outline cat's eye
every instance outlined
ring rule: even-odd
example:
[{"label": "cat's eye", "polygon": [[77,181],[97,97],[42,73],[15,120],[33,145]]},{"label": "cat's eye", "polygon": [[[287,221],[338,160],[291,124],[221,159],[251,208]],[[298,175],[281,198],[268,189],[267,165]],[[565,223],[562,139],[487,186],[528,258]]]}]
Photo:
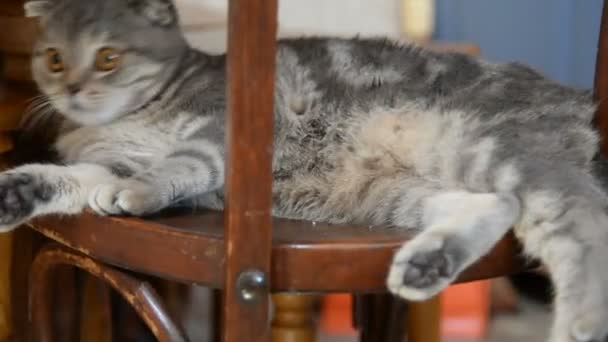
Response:
[{"label": "cat's eye", "polygon": [[105,47],[107,48],[102,48],[98,50],[96,55],[95,66],[98,71],[108,72],[114,70],[120,66],[121,58],[121,54],[115,49]]},{"label": "cat's eye", "polygon": [[64,64],[62,58],[60,54],[57,50],[53,48],[50,48],[46,50],[46,56],[47,66],[50,71],[54,73],[62,72],[65,69]]}]

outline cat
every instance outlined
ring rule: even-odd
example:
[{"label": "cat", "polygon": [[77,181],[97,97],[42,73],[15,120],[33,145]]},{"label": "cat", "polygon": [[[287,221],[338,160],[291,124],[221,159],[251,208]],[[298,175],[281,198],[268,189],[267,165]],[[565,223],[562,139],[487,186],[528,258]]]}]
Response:
[{"label": "cat", "polygon": [[[608,197],[594,172],[599,138],[591,123],[596,106],[589,92],[562,86],[523,64],[494,64],[455,53],[439,53],[381,38],[353,38],[310,37],[278,40],[273,165],[273,214],[280,217],[338,223],[358,223],[420,229],[420,233],[396,253],[386,282],[390,292],[409,300],[423,300],[436,295],[456,279],[459,273],[489,251],[513,227],[528,256],[541,259],[550,271],[555,289],[555,315],[549,342],[597,341],[608,334],[608,273],[601,268],[608,260]],[[27,164],[0,174],[0,223],[6,232],[36,216],[53,213],[76,214],[88,206],[101,215],[147,215],[177,204],[222,210],[224,202],[225,57],[212,55],[191,48],[183,36],[174,4],[169,0],[30,0],[25,3],[27,15],[39,18],[42,33],[33,50],[32,73],[44,99],[37,107],[49,106],[62,119],[55,145],[60,164]],[[27,128],[34,130],[43,120],[34,113]]]}]

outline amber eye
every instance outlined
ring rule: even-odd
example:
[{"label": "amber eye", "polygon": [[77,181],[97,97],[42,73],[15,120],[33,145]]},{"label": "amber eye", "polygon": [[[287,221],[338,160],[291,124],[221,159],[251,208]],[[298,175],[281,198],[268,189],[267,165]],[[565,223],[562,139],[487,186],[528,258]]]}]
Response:
[{"label": "amber eye", "polygon": [[108,72],[114,70],[119,67],[120,61],[121,61],[121,57],[120,53],[116,50],[112,48],[101,48],[97,53],[95,63],[95,65],[98,71]]},{"label": "amber eye", "polygon": [[53,48],[50,48],[46,50],[46,55],[47,65],[49,69],[51,72],[56,73],[64,71],[64,65],[61,56],[57,50]]}]

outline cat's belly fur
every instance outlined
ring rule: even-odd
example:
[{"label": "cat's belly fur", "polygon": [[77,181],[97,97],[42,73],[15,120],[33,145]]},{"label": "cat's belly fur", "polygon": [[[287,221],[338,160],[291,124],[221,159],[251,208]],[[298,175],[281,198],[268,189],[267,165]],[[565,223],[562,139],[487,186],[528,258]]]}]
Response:
[{"label": "cat's belly fur", "polygon": [[[275,149],[275,168],[274,199],[276,215],[293,218],[339,222],[381,223],[386,221],[378,213],[386,209],[388,196],[398,188],[419,183],[434,183],[441,189],[465,189],[474,191],[495,192],[500,185],[484,180],[502,167],[516,167],[516,158],[541,158],[560,166],[568,165],[586,170],[597,150],[597,135],[588,123],[574,117],[570,123],[567,119],[555,130],[555,124],[543,126],[523,119],[514,119],[517,115],[489,118],[473,113],[438,108],[421,108],[413,104],[393,109],[379,109],[368,113],[356,112],[349,114],[342,127],[327,130],[324,136],[308,144],[281,136],[276,137],[280,142]],[[501,133],[517,131],[518,135]],[[341,139],[334,139],[337,133]]]},{"label": "cat's belly fur", "polygon": [[[368,112],[346,112],[336,125],[326,125],[321,115],[299,117],[278,118],[280,123],[290,120],[291,130],[276,129],[273,166],[274,174],[274,215],[284,217],[335,222],[383,222],[384,218],[378,216],[390,193],[398,188],[421,182],[436,183],[439,188],[464,188],[463,173],[471,164],[481,165],[477,173],[481,176],[510,161],[504,159],[505,151],[519,151],[533,157],[541,157],[585,168],[595,153],[597,142],[596,134],[583,122],[566,123],[556,131],[552,125],[538,132],[539,126],[523,121],[481,117],[475,113],[420,107],[413,104],[395,108],[381,108]],[[168,153],[179,140],[167,126],[144,125],[140,122],[127,120],[106,126],[81,128],[62,137],[56,145],[61,156],[69,163],[80,162],[98,163],[114,167],[117,162],[141,170]],[[223,208],[223,197],[220,193],[202,194],[194,203],[215,209]],[[503,125],[511,125],[508,131],[519,131],[519,136],[500,135]],[[492,184],[483,185],[486,191],[493,191]],[[293,125],[301,125],[302,129],[293,129]],[[316,120],[319,126],[309,125]]]}]

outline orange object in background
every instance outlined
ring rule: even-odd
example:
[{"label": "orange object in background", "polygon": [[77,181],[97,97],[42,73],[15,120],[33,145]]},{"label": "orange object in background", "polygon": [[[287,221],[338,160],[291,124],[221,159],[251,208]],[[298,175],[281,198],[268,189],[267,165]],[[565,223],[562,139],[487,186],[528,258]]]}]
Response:
[{"label": "orange object in background", "polygon": [[[452,338],[483,339],[487,334],[490,316],[491,304],[491,280],[481,281],[451,286],[441,294],[441,335],[445,338]],[[323,297],[320,321],[320,329],[327,335],[354,336],[357,332],[353,326],[352,314],[353,310],[353,302],[351,294],[331,294]]]},{"label": "orange object in background", "polygon": [[323,296],[322,303],[322,307],[320,321],[320,328],[322,332],[328,335],[351,336],[355,336],[357,332],[353,325],[353,302],[352,295],[348,294],[332,294]]},{"label": "orange object in background", "polygon": [[443,337],[457,338],[482,339],[487,335],[491,305],[491,282],[487,280],[452,286],[442,293],[442,315],[441,328]]}]

